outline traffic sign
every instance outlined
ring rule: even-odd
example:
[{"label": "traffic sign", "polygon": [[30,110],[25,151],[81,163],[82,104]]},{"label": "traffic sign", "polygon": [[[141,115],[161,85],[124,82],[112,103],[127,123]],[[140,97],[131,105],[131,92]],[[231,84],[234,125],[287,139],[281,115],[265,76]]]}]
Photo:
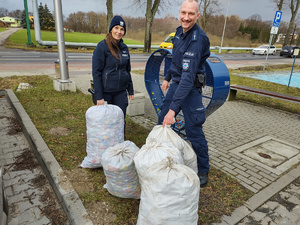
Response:
[{"label": "traffic sign", "polygon": [[281,19],[282,15],[282,11],[276,11],[275,17],[273,22],[273,26],[275,27],[279,27],[279,26]]},{"label": "traffic sign", "polygon": [[280,28],[273,26],[272,26],[270,34],[277,34],[278,33],[278,29]]}]

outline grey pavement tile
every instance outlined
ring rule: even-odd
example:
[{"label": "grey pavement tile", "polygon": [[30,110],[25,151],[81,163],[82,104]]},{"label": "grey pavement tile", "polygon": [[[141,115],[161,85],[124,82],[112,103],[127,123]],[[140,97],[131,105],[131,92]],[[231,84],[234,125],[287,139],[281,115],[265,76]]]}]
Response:
[{"label": "grey pavement tile", "polygon": [[[232,224],[244,218],[252,211],[257,221],[262,214],[260,212],[256,212],[255,209],[267,202],[268,210],[280,210],[280,204],[275,201],[266,201],[287,185],[294,179],[299,176],[299,171],[292,170],[287,178],[283,179],[279,176],[236,155],[229,153],[230,150],[256,140],[265,136],[271,136],[294,144],[299,145],[300,122],[298,116],[293,114],[245,102],[234,101],[232,102],[226,102],[223,106],[210,116],[207,119],[204,125],[204,131],[207,138],[211,156],[211,165],[220,169],[240,181],[241,184],[256,194],[248,202],[247,208],[243,208],[241,215],[235,212],[230,216],[225,217],[221,224]],[[145,106],[147,115],[133,117],[134,120],[150,129],[156,124],[157,116],[146,92],[145,95]],[[134,84],[140,92],[145,92],[143,76],[139,76],[133,75]],[[86,91],[89,80],[84,76],[79,79],[80,76],[76,76],[80,84],[80,89]],[[271,217],[264,217],[259,224],[271,223],[267,225],[275,224]],[[294,208],[295,212],[290,212],[291,217],[298,213],[298,208]],[[292,203],[296,203],[297,199],[289,197]],[[297,187],[293,188],[294,193],[299,194]],[[277,220],[280,224],[284,224],[285,218],[280,220],[282,221]],[[0,119],[0,124],[8,122],[3,119]],[[272,213],[273,219],[278,214]],[[276,187],[272,186],[272,182],[276,184]],[[294,221],[298,221],[296,217],[293,217]],[[10,115],[10,110],[5,114]],[[287,219],[288,222],[294,222],[291,220]],[[0,105],[0,114],[1,112],[1,103]],[[91,74],[87,75],[91,78]]]},{"label": "grey pavement tile", "polygon": [[259,185],[260,184],[255,183],[251,185],[251,186],[257,190],[260,190],[264,187]]},{"label": "grey pavement tile", "polygon": [[262,212],[256,211],[253,212],[248,216],[252,217],[253,220],[258,221],[262,220],[266,215],[267,214]]}]

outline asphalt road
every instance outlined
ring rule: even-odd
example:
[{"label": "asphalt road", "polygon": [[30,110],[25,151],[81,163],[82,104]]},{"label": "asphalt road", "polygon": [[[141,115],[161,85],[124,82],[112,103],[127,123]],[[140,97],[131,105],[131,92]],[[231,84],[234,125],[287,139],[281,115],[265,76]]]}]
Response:
[{"label": "asphalt road", "polygon": [[[36,75],[43,74],[48,75],[55,74],[55,63],[58,59],[58,52],[46,52],[26,51],[19,49],[11,49],[0,47],[0,69],[1,67],[0,75],[1,77],[15,75]],[[253,55],[249,53],[243,54],[224,54],[218,55],[224,62],[228,68],[235,68],[249,66],[263,65],[266,63],[266,65],[275,64],[292,64],[294,59],[280,57],[279,54],[274,56],[272,55],[268,56],[267,63],[266,60],[266,56],[257,55]],[[66,53],[70,75],[77,75],[91,73],[92,63],[92,53]],[[132,68],[145,68],[145,66],[150,54],[132,54],[131,57]]]},{"label": "asphalt road", "polygon": [[[13,49],[5,48],[0,46],[0,76],[2,77],[16,75],[38,75],[42,74],[49,75],[55,75],[55,63],[58,59],[58,53],[49,51],[50,52],[25,51],[21,49]],[[293,64],[293,58],[280,57],[278,52],[275,56],[269,55],[266,62],[266,56],[258,55],[252,55],[251,53],[237,54],[229,53],[231,54],[217,54],[224,62],[228,68],[235,68],[247,66],[267,65],[280,64]],[[66,53],[66,57],[68,61],[68,68],[70,76],[74,75],[91,74],[92,62],[92,53]],[[150,54],[131,54],[131,60],[132,68],[136,69],[137,68],[144,69]],[[18,28],[11,28],[6,31],[0,33],[0,45],[14,32],[18,31]]]}]

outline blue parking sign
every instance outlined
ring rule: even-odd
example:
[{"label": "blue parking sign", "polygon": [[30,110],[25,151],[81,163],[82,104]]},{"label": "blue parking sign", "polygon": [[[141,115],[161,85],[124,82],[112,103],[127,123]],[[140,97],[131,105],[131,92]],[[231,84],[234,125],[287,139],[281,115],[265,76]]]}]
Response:
[{"label": "blue parking sign", "polygon": [[279,27],[279,26],[281,19],[282,15],[282,11],[276,11],[275,17],[273,22],[273,26],[275,27]]}]

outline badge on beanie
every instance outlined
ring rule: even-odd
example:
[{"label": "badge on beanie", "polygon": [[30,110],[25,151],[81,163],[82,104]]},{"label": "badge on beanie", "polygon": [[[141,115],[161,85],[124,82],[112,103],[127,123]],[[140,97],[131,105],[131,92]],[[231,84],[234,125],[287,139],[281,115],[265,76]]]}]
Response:
[{"label": "badge on beanie", "polygon": [[120,26],[124,27],[122,26],[124,26],[124,22],[122,21],[120,21]]}]

